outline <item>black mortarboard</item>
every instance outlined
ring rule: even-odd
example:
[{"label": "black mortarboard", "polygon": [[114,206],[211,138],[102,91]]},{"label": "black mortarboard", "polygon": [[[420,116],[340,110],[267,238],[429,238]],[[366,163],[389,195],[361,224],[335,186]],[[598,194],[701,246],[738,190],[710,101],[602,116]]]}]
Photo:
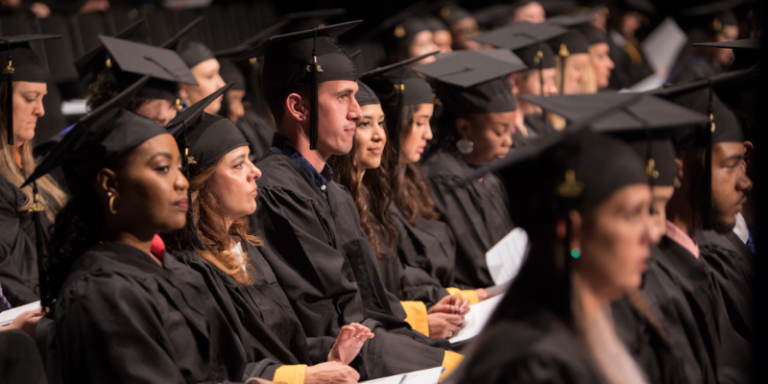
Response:
[{"label": "black mortarboard", "polygon": [[588,43],[586,37],[578,31],[574,30],[569,30],[568,32],[550,40],[548,42],[554,53],[558,56],[563,57],[567,57],[572,54],[589,53]]},{"label": "black mortarboard", "polygon": [[[600,132],[632,131],[637,130],[667,128],[686,125],[703,125],[709,121],[706,115],[698,113],[678,105],[650,95],[642,95],[635,101],[616,109],[611,113],[599,119],[594,119],[590,125],[593,130]],[[620,103],[635,98],[636,94],[628,93],[602,92],[601,93],[543,97],[526,95],[520,97],[528,102],[538,106],[545,110],[563,117],[569,122],[578,122],[588,117],[592,113],[612,104]]]},{"label": "black mortarboard", "polygon": [[223,59],[219,61],[220,65],[219,73],[225,83],[233,83],[232,90],[238,90],[245,91],[247,87],[245,77],[239,67],[230,61],[232,60]]},{"label": "black mortarboard", "polygon": [[289,33],[293,32],[306,30],[314,28],[320,28],[330,24],[329,20],[335,17],[343,15],[347,13],[346,9],[342,8],[333,8],[331,9],[326,9],[309,11],[295,12],[287,14],[283,16],[285,20],[288,20],[289,22],[285,29],[285,33]]},{"label": "black mortarboard", "polygon": [[507,49],[493,49],[491,50],[469,51],[457,51],[436,55],[437,60],[431,63],[414,67],[415,70],[441,82],[465,88],[469,87],[522,70],[527,68],[521,59]]},{"label": "black mortarboard", "polygon": [[551,25],[546,23],[534,24],[527,22],[517,22],[479,35],[472,38],[471,39],[482,43],[504,48],[515,50],[546,41],[565,34],[568,30],[562,27]]},{"label": "black mortarboard", "polygon": [[442,7],[439,11],[439,15],[449,26],[456,22],[460,21],[468,17],[473,17],[470,13],[463,8],[455,4],[449,4]]},{"label": "black mortarboard", "polygon": [[235,59],[237,61],[259,56],[264,56],[263,70],[264,92],[267,102],[271,103],[288,94],[299,86],[309,84],[311,88],[310,133],[310,148],[315,149],[317,144],[318,102],[317,89],[320,82],[342,80],[356,81],[356,73],[354,64],[343,49],[333,39],[355,27],[363,21],[353,21],[315,29],[270,37],[266,42]]},{"label": "black mortarboard", "polygon": [[722,26],[729,25],[738,25],[738,21],[732,9],[742,4],[742,1],[726,1],[715,1],[698,5],[684,9],[679,12],[680,17],[693,19],[700,17],[704,17],[709,20],[713,20],[713,17],[717,19],[716,25],[712,25],[715,30],[719,30]]},{"label": "black mortarboard", "polygon": [[49,76],[47,69],[36,54],[31,50],[30,42],[48,39],[60,38],[60,35],[47,35],[31,34],[29,35],[6,36],[0,37],[0,62],[2,66],[2,78],[6,85],[7,92],[6,109],[6,118],[7,140],[9,145],[13,145],[14,141],[13,118],[13,82],[18,81],[35,82],[39,83],[47,81]]},{"label": "black mortarboard", "polygon": [[238,56],[254,48],[258,44],[259,44],[264,40],[272,36],[288,24],[289,20],[286,18],[271,25],[255,35],[249,38],[240,44],[232,48],[216,51],[213,53],[217,58],[226,57]]},{"label": "black mortarboard", "polygon": [[674,186],[674,181],[677,174],[676,153],[672,142],[668,136],[664,134],[658,135],[653,135],[649,138],[646,132],[638,132],[631,135],[618,135],[617,137],[626,142],[646,163],[646,175],[652,186]]},{"label": "black mortarboard", "polygon": [[515,10],[512,6],[505,4],[496,4],[481,9],[474,12],[472,14],[481,29],[486,30],[502,27],[510,23],[510,17]]},{"label": "black mortarboard", "polygon": [[760,43],[759,39],[742,39],[740,40],[729,41],[719,42],[708,42],[692,44],[695,46],[700,46],[720,48],[726,48],[740,50],[740,49],[747,50],[760,50]]},{"label": "black mortarboard", "polygon": [[551,25],[554,25],[569,28],[591,23],[596,13],[605,7],[600,7],[592,8],[580,13],[573,15],[561,15],[547,18],[545,22]]},{"label": "black mortarboard", "polygon": [[175,50],[190,69],[202,62],[211,59],[215,59],[215,55],[213,53],[206,45],[187,36],[182,36],[176,45]]},{"label": "black mortarboard", "polygon": [[397,164],[399,160],[399,140],[402,129],[402,108],[407,105],[430,104],[434,103],[433,93],[430,84],[419,76],[409,65],[439,52],[436,51],[431,53],[409,59],[390,65],[372,70],[359,77],[373,90],[383,106],[397,107],[397,114],[394,121],[387,125],[389,131],[388,135],[391,139],[393,154],[390,158],[393,164]]},{"label": "black mortarboard", "polygon": [[372,89],[362,82],[358,80],[358,90],[355,94],[355,98],[358,103],[361,107],[368,105],[372,105],[381,104],[381,103],[376,94]]},{"label": "black mortarboard", "polygon": [[582,33],[585,38],[590,46],[595,44],[604,43],[608,44],[608,36],[605,32],[594,26],[590,24],[584,24],[577,27],[578,31]]},{"label": "black mortarboard", "polygon": [[479,114],[511,112],[516,110],[516,104],[509,81],[505,78],[497,78],[470,87],[464,88],[438,81],[435,84],[435,91],[437,96],[441,101],[446,110],[451,110],[461,116],[469,114]]},{"label": "black mortarboard", "polygon": [[176,101],[179,83],[197,85],[197,82],[187,66],[177,53],[171,50],[105,36],[98,36],[109,53],[108,66],[119,85],[130,84],[138,78],[149,74],[152,78],[136,96],[152,99],[165,99],[171,101]]},{"label": "black mortarboard", "polygon": [[[249,145],[240,130],[226,118],[205,113],[205,108],[217,98],[224,94],[233,84],[229,83],[178,114],[172,121],[167,124],[166,128],[176,139],[182,154],[182,160],[186,176],[189,180],[204,168],[209,166],[234,149]],[[187,225],[189,229],[191,244],[197,249],[205,249],[197,234],[197,228],[194,221],[194,213],[191,209],[187,211]],[[188,190],[188,198],[191,203],[191,190]]]},{"label": "black mortarboard", "polygon": [[424,21],[432,32],[441,31],[449,31],[448,27],[445,22],[434,16],[428,15],[422,17]]},{"label": "black mortarboard", "polygon": [[425,9],[426,3],[422,0],[416,2],[387,18],[381,23],[359,36],[357,40],[363,43],[380,36],[379,41],[389,49],[394,49],[396,45],[406,37],[411,37],[420,32],[425,30],[429,30],[429,26],[422,18],[413,16],[422,13]]},{"label": "black mortarboard", "polygon": [[760,43],[759,39],[744,39],[739,40],[720,42],[712,42],[696,43],[692,45],[697,46],[732,49],[734,50],[734,60],[729,69],[731,71],[748,68],[753,66],[759,61],[759,55]]},{"label": "black mortarboard", "polygon": [[[107,53],[106,48],[103,44],[99,44],[75,60],[75,65],[81,79],[91,82],[89,78],[91,76],[95,77],[107,64]],[[144,30],[148,30],[147,21],[143,18],[140,19],[119,32],[113,37],[117,38],[137,42],[144,33]]]}]

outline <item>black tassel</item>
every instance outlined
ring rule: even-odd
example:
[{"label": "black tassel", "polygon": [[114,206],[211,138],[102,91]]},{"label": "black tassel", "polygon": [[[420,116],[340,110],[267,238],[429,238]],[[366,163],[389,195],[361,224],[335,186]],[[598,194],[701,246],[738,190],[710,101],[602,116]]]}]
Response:
[{"label": "black tassel", "polygon": [[[189,232],[190,241],[193,247],[197,250],[205,250],[205,249],[198,235],[198,229],[194,220],[192,204],[191,184],[187,192],[189,209],[186,214],[188,232]],[[184,154],[182,157],[182,161],[185,173],[185,176],[190,183],[191,181],[191,165],[196,163],[193,158],[189,155],[189,144],[187,138],[187,126],[185,121],[183,122],[184,128],[183,132]]]},{"label": "black tassel", "polygon": [[314,42],[312,54],[312,61],[310,65],[311,79],[311,95],[310,118],[310,133],[309,131],[310,147],[311,150],[316,150],[318,138],[318,122],[319,118],[318,109],[318,70],[316,46],[316,40],[317,36],[316,32],[317,30],[315,27],[314,32]]},{"label": "black tassel", "polygon": [[6,41],[8,56],[8,60],[7,67],[3,69],[3,72],[6,76],[6,88],[7,92],[6,107],[6,119],[8,139],[8,143],[11,147],[14,143],[13,111],[13,90],[12,86],[14,69],[12,65],[11,51],[8,42]]},{"label": "black tassel", "polygon": [[50,298],[48,280],[45,265],[45,260],[47,255],[47,251],[45,241],[45,229],[43,225],[42,215],[45,215],[45,207],[39,200],[37,185],[33,181],[33,196],[34,200],[30,210],[31,210],[34,225],[37,256],[38,280],[41,304],[41,308],[50,308],[52,305],[52,298]]}]

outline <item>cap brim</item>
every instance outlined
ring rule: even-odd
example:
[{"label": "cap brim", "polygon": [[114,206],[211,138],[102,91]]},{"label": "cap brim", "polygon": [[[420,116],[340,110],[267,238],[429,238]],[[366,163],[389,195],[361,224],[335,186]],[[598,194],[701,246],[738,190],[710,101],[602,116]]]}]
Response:
[{"label": "cap brim", "polygon": [[[363,78],[381,73],[387,72],[393,69],[408,65],[412,63],[417,62],[427,57],[439,54],[439,50],[416,57],[411,58],[389,65],[372,70],[361,75],[359,78]],[[357,52],[358,54],[361,52]]]},{"label": "cap brim", "polygon": [[698,46],[719,48],[740,49],[756,50],[760,49],[760,43],[759,39],[744,39],[740,40],[721,42],[714,42],[696,43],[692,46]]},{"label": "cap brim", "polygon": [[568,32],[566,28],[546,23],[534,24],[526,22],[518,22],[477,36],[470,39],[478,42],[508,49],[515,50],[522,48],[560,36]]},{"label": "cap brim", "polygon": [[527,69],[527,67],[520,58],[507,49],[496,49],[492,50],[470,51],[457,51],[438,55],[435,62],[414,67],[413,69],[429,77],[442,82],[465,88],[471,87],[516,72]]}]

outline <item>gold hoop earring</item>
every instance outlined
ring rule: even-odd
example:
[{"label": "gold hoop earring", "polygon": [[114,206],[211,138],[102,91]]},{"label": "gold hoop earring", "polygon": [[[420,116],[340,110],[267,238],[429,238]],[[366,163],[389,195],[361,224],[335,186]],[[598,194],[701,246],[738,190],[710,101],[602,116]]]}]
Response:
[{"label": "gold hoop earring", "polygon": [[109,209],[111,214],[115,215],[117,212],[117,211],[114,207],[114,202],[117,196],[118,195],[114,195],[110,192],[108,192],[108,196],[110,196],[109,203]]}]

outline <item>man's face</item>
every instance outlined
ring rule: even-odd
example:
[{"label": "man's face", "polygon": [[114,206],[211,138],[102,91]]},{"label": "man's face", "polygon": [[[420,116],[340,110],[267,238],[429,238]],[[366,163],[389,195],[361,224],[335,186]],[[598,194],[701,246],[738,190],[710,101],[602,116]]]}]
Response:
[{"label": "man's face", "polygon": [[318,126],[318,151],[325,157],[332,155],[343,155],[349,152],[353,145],[356,122],[362,118],[362,111],[354,96],[358,89],[357,82],[344,80],[321,82],[318,88],[319,117]]},{"label": "man's face", "polygon": [[712,148],[712,195],[717,232],[726,233],[732,230],[735,225],[735,214],[741,212],[742,206],[746,199],[745,193],[752,189],[752,183],[746,174],[746,168],[744,159],[745,147],[742,142],[727,142],[714,144]]}]

